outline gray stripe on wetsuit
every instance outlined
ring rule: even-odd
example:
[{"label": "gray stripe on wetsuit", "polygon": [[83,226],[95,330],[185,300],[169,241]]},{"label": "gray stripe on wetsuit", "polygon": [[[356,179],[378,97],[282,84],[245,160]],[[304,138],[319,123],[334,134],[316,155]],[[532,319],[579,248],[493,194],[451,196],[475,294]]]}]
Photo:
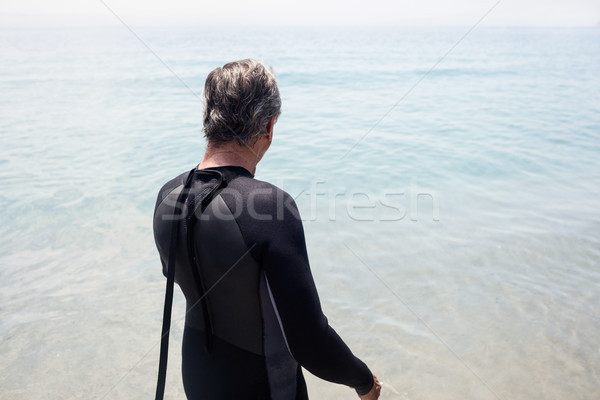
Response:
[{"label": "gray stripe on wetsuit", "polygon": [[286,338],[278,314],[276,305],[272,297],[266,277],[263,272],[260,282],[260,291],[264,330],[264,349],[268,373],[268,377],[271,395],[271,400],[287,400],[296,398],[296,376],[298,365],[289,352]]}]

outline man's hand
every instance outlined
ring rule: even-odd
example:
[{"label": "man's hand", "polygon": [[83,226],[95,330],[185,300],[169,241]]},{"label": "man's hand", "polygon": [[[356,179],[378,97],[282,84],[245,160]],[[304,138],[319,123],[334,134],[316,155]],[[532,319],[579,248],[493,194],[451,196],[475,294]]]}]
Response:
[{"label": "man's hand", "polygon": [[374,380],[374,384],[371,390],[366,394],[358,397],[362,400],[376,400],[379,398],[381,390],[381,383],[380,383],[375,375],[373,375]]}]

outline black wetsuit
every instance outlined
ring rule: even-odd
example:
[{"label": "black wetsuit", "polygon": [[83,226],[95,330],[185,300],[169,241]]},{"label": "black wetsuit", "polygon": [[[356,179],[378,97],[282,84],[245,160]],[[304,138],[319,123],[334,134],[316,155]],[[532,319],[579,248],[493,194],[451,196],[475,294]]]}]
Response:
[{"label": "black wetsuit", "polygon": [[[271,184],[257,180],[242,167],[213,168],[225,176],[226,185],[218,191],[193,227],[192,242],[188,243],[185,223],[181,224],[175,262],[175,279],[185,295],[187,307],[183,341],[183,381],[188,399],[224,400],[251,399],[291,400],[308,398],[300,365],[320,378],[355,388],[359,394],[367,393],[373,385],[372,374],[364,363],[356,357],[330,326],[322,311],[309,265],[302,225],[296,205],[289,195]],[[166,183],[159,192],[154,217],[154,232],[165,276],[171,237],[174,206],[188,176],[187,172]],[[208,183],[202,174],[195,174],[190,193],[198,193]],[[195,260],[188,257],[188,244],[193,245]]]}]

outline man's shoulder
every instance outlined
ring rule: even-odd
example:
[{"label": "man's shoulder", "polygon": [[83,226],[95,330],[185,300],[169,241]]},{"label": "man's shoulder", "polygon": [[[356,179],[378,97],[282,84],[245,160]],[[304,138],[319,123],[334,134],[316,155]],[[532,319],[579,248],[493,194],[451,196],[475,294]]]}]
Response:
[{"label": "man's shoulder", "polygon": [[185,184],[185,181],[190,171],[186,171],[165,183],[161,188],[158,193],[157,199],[155,207],[155,210],[162,201],[172,192],[176,189]]},{"label": "man's shoulder", "polygon": [[287,199],[291,197],[289,193],[275,185],[269,182],[244,176],[238,176],[232,184],[231,187],[235,189],[243,190],[246,197],[251,197],[255,200],[270,201],[275,201],[278,199]]},{"label": "man's shoulder", "polygon": [[162,194],[166,196],[169,193],[180,186],[185,184],[185,181],[189,173],[189,171],[187,171],[182,173],[165,183],[162,187],[159,192],[159,195]]},{"label": "man's shoulder", "polygon": [[221,193],[229,207],[235,210],[240,206],[252,216],[258,219],[266,219],[275,221],[288,220],[300,220],[299,212],[293,197],[283,189],[269,182],[247,177],[238,177]]}]

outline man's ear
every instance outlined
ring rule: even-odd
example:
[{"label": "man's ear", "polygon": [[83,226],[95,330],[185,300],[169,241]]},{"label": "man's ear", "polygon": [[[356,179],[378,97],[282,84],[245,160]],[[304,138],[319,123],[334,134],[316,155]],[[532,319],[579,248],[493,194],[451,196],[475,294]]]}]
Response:
[{"label": "man's ear", "polygon": [[274,126],[276,118],[276,116],[272,116],[267,125],[267,134],[269,142],[271,142],[272,141]]}]

